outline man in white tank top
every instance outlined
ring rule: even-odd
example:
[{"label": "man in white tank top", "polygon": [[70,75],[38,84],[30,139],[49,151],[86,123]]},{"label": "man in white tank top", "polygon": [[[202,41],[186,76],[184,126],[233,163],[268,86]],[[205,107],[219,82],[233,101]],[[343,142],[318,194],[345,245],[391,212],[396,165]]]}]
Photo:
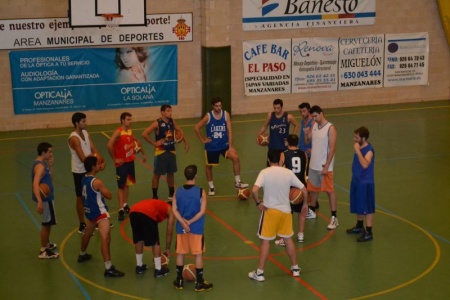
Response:
[{"label": "man in white tank top", "polygon": [[71,169],[73,174],[76,196],[76,209],[79,222],[79,227],[78,232],[83,234],[86,226],[84,218],[84,208],[83,206],[81,181],[86,172],[84,165],[85,158],[89,156],[97,156],[102,163],[101,167],[102,171],[105,167],[105,161],[95,146],[86,130],[86,114],[79,112],[75,112],[72,117],[72,122],[74,126],[74,131],[69,135],[68,143],[71,155]]},{"label": "man in white tank top", "polygon": [[331,218],[330,223],[327,228],[331,230],[338,226],[337,211],[337,201],[334,189],[333,175],[334,159],[336,148],[337,132],[335,126],[326,119],[322,110],[319,106],[313,106],[309,111],[315,122],[312,128],[306,128],[305,131],[307,141],[312,142],[311,157],[309,167],[308,181],[307,185],[308,189],[311,193],[311,206],[306,219],[311,219],[316,218],[315,210],[319,192],[326,192],[328,196],[331,212]]}]

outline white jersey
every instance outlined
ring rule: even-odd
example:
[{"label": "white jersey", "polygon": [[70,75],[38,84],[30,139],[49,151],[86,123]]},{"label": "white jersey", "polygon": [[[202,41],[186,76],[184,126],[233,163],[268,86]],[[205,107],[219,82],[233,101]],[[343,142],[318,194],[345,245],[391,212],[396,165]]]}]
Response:
[{"label": "white jersey", "polygon": [[[77,132],[73,132],[70,134],[69,139],[74,136],[78,138],[80,141],[81,148],[83,152],[86,157],[90,155],[91,153],[91,148],[89,136],[88,132],[86,130],[82,130],[82,132],[84,136],[84,141]],[[85,166],[84,168],[84,163],[80,160],[75,150],[72,149],[69,143],[69,147],[71,154],[71,168],[73,173],[86,173]]]},{"label": "white jersey", "polygon": [[[314,123],[312,130],[312,144],[311,157],[309,167],[311,170],[321,171],[326,162],[328,154],[330,149],[329,144],[329,133],[330,127],[334,125],[328,121],[323,127],[319,129],[318,123]],[[334,163],[334,154],[329,166],[328,171],[333,171]]]},{"label": "white jersey", "polygon": [[276,209],[283,212],[290,213],[291,211],[289,197],[290,187],[294,186],[300,189],[304,187],[302,183],[292,171],[286,168],[278,166],[271,166],[262,170],[259,174],[254,185],[264,188],[264,194],[263,199],[265,207]]}]

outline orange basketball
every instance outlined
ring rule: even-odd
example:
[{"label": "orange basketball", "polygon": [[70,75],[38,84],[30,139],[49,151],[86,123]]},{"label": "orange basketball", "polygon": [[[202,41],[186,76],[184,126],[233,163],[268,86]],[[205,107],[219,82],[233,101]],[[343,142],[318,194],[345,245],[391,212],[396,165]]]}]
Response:
[{"label": "orange basketball", "polygon": [[289,195],[289,199],[291,203],[291,204],[296,205],[302,202],[303,198],[303,195],[301,190],[295,187],[291,187]]},{"label": "orange basketball", "polygon": [[237,195],[240,200],[245,200],[249,198],[251,193],[250,194],[250,190],[246,188],[242,189],[238,189],[238,191]]},{"label": "orange basketball", "polygon": [[175,130],[175,141],[176,143],[180,143],[182,140],[184,136],[184,135],[183,131],[179,130]]},{"label": "orange basketball", "polygon": [[192,282],[196,280],[196,269],[194,264],[188,264],[184,266],[182,274],[183,278],[187,281]]},{"label": "orange basketball", "polygon": [[267,146],[269,144],[270,138],[269,134],[265,133],[260,134],[257,138],[257,143],[261,146]]},{"label": "orange basketball", "polygon": [[161,253],[161,264],[162,268],[168,268],[169,264],[169,260],[167,256],[165,254]]},{"label": "orange basketball", "polygon": [[135,140],[134,143],[134,151],[136,154],[140,152],[142,148],[142,145],[139,140]]},{"label": "orange basketball", "polygon": [[41,183],[39,184],[40,194],[41,198],[43,199],[47,198],[50,194],[50,187],[45,183]]}]

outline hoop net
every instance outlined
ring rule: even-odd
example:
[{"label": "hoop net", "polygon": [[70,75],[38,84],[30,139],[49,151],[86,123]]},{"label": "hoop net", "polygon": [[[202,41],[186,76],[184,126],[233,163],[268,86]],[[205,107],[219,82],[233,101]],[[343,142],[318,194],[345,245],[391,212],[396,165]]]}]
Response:
[{"label": "hoop net", "polygon": [[104,14],[101,16],[103,16],[107,30],[111,30],[112,31],[117,30],[123,18],[123,15],[117,14]]}]

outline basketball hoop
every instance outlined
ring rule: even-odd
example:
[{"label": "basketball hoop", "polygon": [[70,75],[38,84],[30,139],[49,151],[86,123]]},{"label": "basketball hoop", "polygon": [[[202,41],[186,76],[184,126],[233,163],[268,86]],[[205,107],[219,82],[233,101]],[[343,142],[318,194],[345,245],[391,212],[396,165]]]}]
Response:
[{"label": "basketball hoop", "polygon": [[117,30],[123,18],[123,15],[119,14],[103,14],[102,16],[104,19],[106,27],[107,30],[111,30],[112,31]]}]

